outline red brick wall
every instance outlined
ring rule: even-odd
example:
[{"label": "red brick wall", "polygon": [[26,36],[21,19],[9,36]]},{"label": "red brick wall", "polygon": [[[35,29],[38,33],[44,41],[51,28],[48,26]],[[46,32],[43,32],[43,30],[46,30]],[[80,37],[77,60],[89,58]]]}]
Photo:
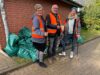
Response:
[{"label": "red brick wall", "polygon": [[1,14],[0,16],[0,44],[2,48],[5,47],[5,35],[4,28],[2,23]]},{"label": "red brick wall", "polygon": [[[63,21],[70,10],[71,6],[64,3],[62,3],[56,0],[5,0],[5,6],[7,14],[8,26],[9,24],[8,28],[9,27],[10,32],[17,33],[18,33],[19,30],[24,26],[26,26],[31,29],[32,24],[31,26],[30,24],[31,18],[34,12],[34,5],[37,3],[39,3],[43,5],[44,6],[45,14],[46,16],[47,12],[48,14],[51,8],[51,5],[57,3],[59,6],[59,10],[61,11],[59,11],[62,16],[63,19]],[[6,43],[2,41],[4,41],[4,38],[1,38],[5,36],[4,35],[3,36],[4,32],[2,27],[2,32],[3,32],[1,36],[0,42],[4,44]],[[1,28],[0,30],[1,32]]]}]

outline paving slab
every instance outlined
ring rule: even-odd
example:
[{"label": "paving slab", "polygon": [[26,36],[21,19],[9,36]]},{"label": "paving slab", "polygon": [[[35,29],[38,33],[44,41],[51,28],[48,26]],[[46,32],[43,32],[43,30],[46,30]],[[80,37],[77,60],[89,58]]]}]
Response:
[{"label": "paving slab", "polygon": [[100,75],[100,38],[98,38],[79,47],[79,53],[78,57],[77,55],[73,58],[75,59],[69,59],[69,54],[70,50],[67,50],[67,54],[66,57],[56,56],[57,60],[55,61],[51,64],[46,60],[44,61],[48,64],[48,68],[44,68],[46,69],[39,67],[37,63],[28,65],[29,66],[24,67],[14,71],[10,72],[4,75]]},{"label": "paving slab", "polygon": [[9,69],[17,65],[17,63],[11,59],[11,58],[6,56],[1,53],[0,54],[0,73],[1,73],[8,70]]}]

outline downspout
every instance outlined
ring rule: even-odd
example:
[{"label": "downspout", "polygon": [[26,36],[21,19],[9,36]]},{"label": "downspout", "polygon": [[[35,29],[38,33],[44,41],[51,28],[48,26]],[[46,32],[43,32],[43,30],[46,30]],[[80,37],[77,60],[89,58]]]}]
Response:
[{"label": "downspout", "polygon": [[[9,32],[7,23],[5,10],[4,7],[4,0],[0,0],[0,10],[1,16],[3,23],[5,32],[6,38],[6,44],[8,42],[8,38]],[[10,57],[1,49],[1,45],[0,48],[0,53],[1,53],[7,57]]]},{"label": "downspout", "polygon": [[6,42],[8,42],[8,37],[9,33],[8,26],[6,18],[6,14],[4,6],[4,0],[0,0],[0,10],[1,16],[3,23],[5,32],[6,38]]}]

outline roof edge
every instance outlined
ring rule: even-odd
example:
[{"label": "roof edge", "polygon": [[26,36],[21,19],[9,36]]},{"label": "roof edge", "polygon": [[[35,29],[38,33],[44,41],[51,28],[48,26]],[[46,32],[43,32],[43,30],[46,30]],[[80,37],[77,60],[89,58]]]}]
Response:
[{"label": "roof edge", "polygon": [[62,1],[71,5],[73,5],[73,6],[82,8],[84,6],[74,1],[70,0],[59,0]]}]

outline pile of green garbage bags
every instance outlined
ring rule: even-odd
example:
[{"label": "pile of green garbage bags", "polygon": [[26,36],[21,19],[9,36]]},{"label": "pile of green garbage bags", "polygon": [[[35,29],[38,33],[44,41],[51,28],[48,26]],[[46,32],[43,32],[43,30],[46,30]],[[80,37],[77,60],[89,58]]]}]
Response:
[{"label": "pile of green garbage bags", "polygon": [[[32,34],[31,30],[26,27],[23,27],[18,33],[18,35],[14,34],[15,33],[10,33],[8,37],[8,41],[6,43],[6,48],[5,46],[4,50],[8,55],[12,57],[12,56],[16,56],[27,59],[32,59],[33,62],[37,60],[38,58],[38,54],[36,49],[32,43],[31,32]],[[81,37],[77,39],[77,42],[81,44],[82,42],[83,44],[83,37]],[[48,53],[47,52],[48,47],[46,48],[44,53]]]},{"label": "pile of green garbage bags", "polygon": [[31,34],[31,30],[26,27],[23,27],[18,33],[18,35],[14,34],[15,33],[10,33],[8,39],[8,41],[6,43],[6,48],[5,46],[4,51],[10,56],[17,56],[22,58],[31,59],[33,60],[31,61],[36,61],[38,57],[37,56],[37,51],[33,45],[32,43]]}]

